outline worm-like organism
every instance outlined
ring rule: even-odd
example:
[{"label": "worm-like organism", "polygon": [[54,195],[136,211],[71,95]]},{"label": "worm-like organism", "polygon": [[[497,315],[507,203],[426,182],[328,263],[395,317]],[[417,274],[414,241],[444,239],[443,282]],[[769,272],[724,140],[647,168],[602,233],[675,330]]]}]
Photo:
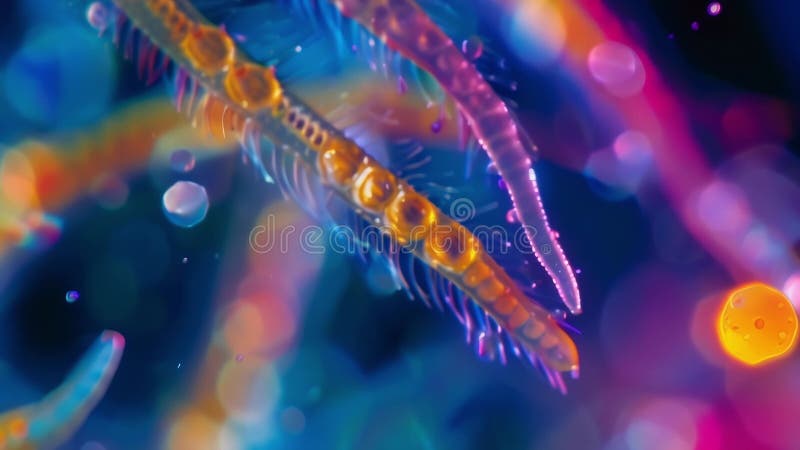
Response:
[{"label": "worm-like organism", "polygon": [[[491,356],[498,348],[504,357],[504,341],[516,352],[542,368],[554,386],[565,391],[561,372],[578,373],[578,354],[574,343],[550,312],[526,296],[471,232],[443,212],[406,182],[382,166],[354,142],[282,86],[273,68],[259,64],[248,57],[223,28],[210,24],[187,0],[113,0],[120,13],[116,17],[117,36],[124,33],[139,42],[133,44],[121,43],[143,65],[148,76],[168,64],[176,66],[177,102],[180,106],[188,96],[191,110],[201,119],[198,123],[221,134],[237,136],[252,159],[261,164],[265,147],[273,162],[266,169],[274,180],[295,197],[313,199],[316,184],[332,193],[369,224],[376,227],[397,251],[414,255],[449,283],[435,286],[429,283],[427,294],[437,302],[444,301],[466,326],[469,338],[476,332],[480,351]],[[290,155],[294,163],[290,170],[274,160]]]}]

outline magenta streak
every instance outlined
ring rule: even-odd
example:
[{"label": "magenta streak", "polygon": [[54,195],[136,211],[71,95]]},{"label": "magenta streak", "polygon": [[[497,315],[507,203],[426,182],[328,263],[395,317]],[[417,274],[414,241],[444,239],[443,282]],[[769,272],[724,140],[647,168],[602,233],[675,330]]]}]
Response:
[{"label": "magenta streak", "polygon": [[674,96],[656,66],[647,55],[633,40],[618,21],[599,0],[587,0],[582,6],[598,24],[602,24],[602,31],[606,38],[628,45],[639,57],[647,77],[642,94],[624,99],[609,98],[609,102],[618,107],[626,119],[630,128],[645,132],[651,140],[656,164],[664,191],[689,231],[738,280],[747,280],[755,278],[770,279],[770,275],[754,264],[751,255],[741,251],[741,243],[708,228],[693,211],[692,204],[693,196],[705,187],[714,176],[708,161],[703,155],[703,151],[695,140],[680,103]]},{"label": "magenta streak", "polygon": [[483,357],[486,353],[486,332],[481,332],[478,339],[478,347],[477,351],[479,356]]},{"label": "magenta streak", "polygon": [[139,39],[138,47],[137,70],[137,74],[139,79],[144,79],[146,63],[148,55],[152,48],[151,44],[144,34],[140,34]]},{"label": "magenta streak", "polygon": [[178,112],[181,112],[182,105],[186,90],[186,86],[188,81],[188,74],[184,69],[179,67],[178,70],[176,83],[177,87],[176,98],[176,107]]},{"label": "magenta streak", "polygon": [[113,43],[115,47],[119,47],[121,37],[127,17],[123,13],[119,12],[116,17],[114,30]]},{"label": "magenta streak", "polygon": [[467,344],[471,344],[474,327],[473,319],[471,314],[468,310],[468,305],[466,304],[472,300],[465,300],[460,303],[462,315],[466,319],[464,324],[466,333],[466,340]]},{"label": "magenta streak", "polygon": [[188,105],[187,110],[190,114],[192,112],[195,101],[198,94],[199,86],[198,82],[191,77],[189,77],[189,81],[191,85],[191,92]]},{"label": "magenta streak", "polygon": [[498,323],[496,330],[495,330],[497,338],[497,347],[500,356],[500,360],[503,365],[507,365],[507,357],[505,349],[505,345],[503,341],[503,331],[502,327]]},{"label": "magenta streak", "polygon": [[156,47],[152,46],[147,56],[147,74],[148,74],[146,83],[148,86],[155,82],[159,77],[158,71],[156,71],[155,66],[156,59],[158,55],[159,51]]},{"label": "magenta streak", "polygon": [[335,0],[336,5],[344,15],[352,18],[378,36],[391,47],[431,74],[457,103],[479,142],[491,158],[508,187],[511,199],[538,260],[553,281],[563,302],[574,314],[581,313],[581,300],[576,278],[564,252],[549,225],[539,192],[530,157],[535,151],[519,133],[516,123],[506,106],[476,69],[450,40],[412,0],[389,0],[387,6],[356,0]]}]

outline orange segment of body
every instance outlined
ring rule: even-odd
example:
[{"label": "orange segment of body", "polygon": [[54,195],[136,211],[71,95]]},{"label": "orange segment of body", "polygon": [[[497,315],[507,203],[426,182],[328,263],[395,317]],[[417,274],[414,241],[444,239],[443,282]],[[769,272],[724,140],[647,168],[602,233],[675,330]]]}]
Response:
[{"label": "orange segment of body", "polygon": [[386,223],[391,229],[396,240],[402,245],[406,245],[424,238],[429,232],[436,219],[435,207],[424,197],[414,191],[408,186],[401,183],[399,189],[399,193],[386,209]]},{"label": "orange segment of body", "polygon": [[267,107],[274,108],[280,103],[282,96],[282,89],[275,77],[273,68],[267,68],[251,63],[240,63],[229,72],[224,81],[227,94],[234,102],[245,108],[252,111]]},{"label": "orange segment of body", "polygon": [[717,325],[717,334],[720,342],[726,353],[735,359],[748,365],[754,366],[787,354],[793,349],[796,343],[798,331],[798,318],[793,306],[781,292],[765,284],[759,283],[751,283],[738,288],[729,294],[719,313]]},{"label": "orange segment of body", "polygon": [[385,210],[387,205],[394,197],[397,194],[398,188],[396,179],[392,173],[375,164],[368,164],[360,173],[355,183],[356,185],[355,200],[359,205],[367,210],[377,213]]},{"label": "orange segment of body", "polygon": [[182,42],[184,54],[195,68],[207,75],[212,75],[229,67],[233,61],[235,54],[233,41],[226,33],[210,25],[200,24],[196,24],[193,30],[186,34]]}]

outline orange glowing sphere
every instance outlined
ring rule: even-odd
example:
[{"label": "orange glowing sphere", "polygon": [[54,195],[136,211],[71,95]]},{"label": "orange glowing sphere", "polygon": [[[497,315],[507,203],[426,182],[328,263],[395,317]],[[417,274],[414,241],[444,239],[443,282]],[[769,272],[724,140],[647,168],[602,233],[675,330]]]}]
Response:
[{"label": "orange glowing sphere", "polygon": [[797,339],[798,329],[798,316],[791,303],[780,291],[761,283],[750,283],[742,286],[730,293],[719,313],[717,324],[717,335],[722,346],[729,355],[745,364],[753,366],[784,355],[792,350]]}]

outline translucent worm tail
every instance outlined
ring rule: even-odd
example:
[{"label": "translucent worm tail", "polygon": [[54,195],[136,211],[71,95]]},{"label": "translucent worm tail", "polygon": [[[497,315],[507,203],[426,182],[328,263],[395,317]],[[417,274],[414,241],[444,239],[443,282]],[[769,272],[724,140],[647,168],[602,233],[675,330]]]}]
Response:
[{"label": "translucent worm tail", "polygon": [[394,49],[432,75],[455,101],[477,139],[494,163],[505,182],[520,221],[539,261],[552,279],[565,305],[575,314],[581,313],[581,300],[576,278],[556,235],[550,228],[540,196],[537,182],[532,166],[531,157],[537,149],[527,137],[504,103],[480,74],[448,37],[413,0],[332,0],[342,13],[358,22]]},{"label": "translucent worm tail", "polygon": [[90,348],[61,385],[39,402],[21,407],[0,415],[0,449],[6,450],[19,449],[40,449],[52,448],[64,442],[83,422],[105,393],[117,369],[125,344],[123,336],[117,332],[108,330],[103,332]]}]

